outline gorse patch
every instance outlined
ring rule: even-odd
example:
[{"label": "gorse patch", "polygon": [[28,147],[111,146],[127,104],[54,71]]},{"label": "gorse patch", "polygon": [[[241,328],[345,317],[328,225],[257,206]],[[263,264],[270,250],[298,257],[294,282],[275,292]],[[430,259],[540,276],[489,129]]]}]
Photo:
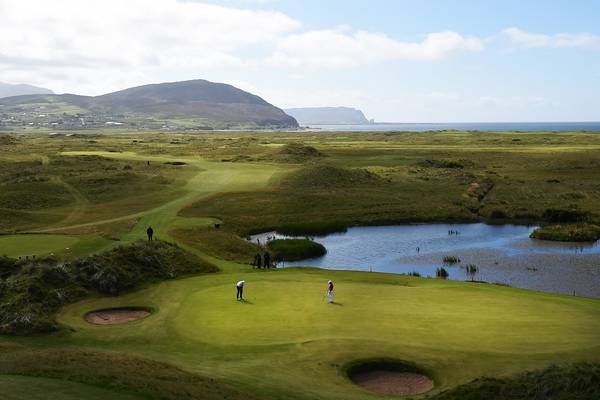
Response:
[{"label": "gorse patch", "polygon": [[481,378],[433,397],[436,400],[528,400],[532,399],[541,400],[596,400],[600,391],[600,364],[582,363],[568,366],[552,366],[544,370],[524,373],[513,377],[501,379],[491,378]]},{"label": "gorse patch", "polygon": [[63,305],[78,300],[90,292],[114,295],[137,287],[143,283],[173,278],[181,275],[217,271],[216,267],[203,261],[173,244],[155,241],[151,243],[141,242],[128,246],[120,246],[108,251],[69,263],[52,258],[23,261],[0,257],[0,333],[9,334],[21,334],[52,331],[58,329],[51,315]]}]

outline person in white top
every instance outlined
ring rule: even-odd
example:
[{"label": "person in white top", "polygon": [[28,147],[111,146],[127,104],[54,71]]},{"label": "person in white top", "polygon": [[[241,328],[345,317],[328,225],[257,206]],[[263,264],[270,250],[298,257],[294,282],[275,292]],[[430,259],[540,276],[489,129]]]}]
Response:
[{"label": "person in white top", "polygon": [[327,296],[330,304],[334,302],[334,286],[332,281],[330,279],[328,282],[327,292]]},{"label": "person in white top", "polygon": [[238,282],[237,281],[236,287],[237,291],[236,298],[238,300],[243,300],[243,289],[246,281],[242,280]]}]

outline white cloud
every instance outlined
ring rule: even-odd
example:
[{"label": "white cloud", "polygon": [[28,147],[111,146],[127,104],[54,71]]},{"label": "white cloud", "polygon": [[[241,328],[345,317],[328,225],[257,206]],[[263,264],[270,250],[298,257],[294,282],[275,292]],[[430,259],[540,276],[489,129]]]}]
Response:
[{"label": "white cloud", "polygon": [[600,49],[600,36],[588,33],[561,33],[553,35],[540,34],[527,32],[515,27],[511,27],[504,30],[503,32],[509,39],[514,46],[524,48],[548,47],[553,48],[596,48]]},{"label": "white cloud", "polygon": [[474,37],[464,37],[455,32],[447,31],[428,34],[421,42],[404,42],[395,40],[382,33],[374,33],[363,31],[348,33],[347,28],[332,30],[316,30],[287,36],[279,42],[274,52],[268,59],[269,64],[277,66],[288,66],[333,67],[333,68],[373,64],[385,61],[402,59],[417,60],[431,60],[440,59],[463,51],[481,51],[484,47],[483,41]]},{"label": "white cloud", "polygon": [[[140,0],[99,0],[91,1],[69,0],[54,1],[36,0],[0,0],[0,76],[5,80],[21,77],[32,83],[57,84],[56,90],[76,90],[87,89],[93,92],[102,92],[115,87],[112,78],[99,83],[100,77],[114,75],[114,81],[125,80],[135,81],[141,76],[152,75],[151,70],[200,70],[212,67],[243,66],[250,65],[255,61],[239,54],[249,47],[259,48],[274,42],[282,35],[300,29],[301,23],[279,12],[246,10],[207,4],[169,0],[152,1]],[[69,75],[67,82],[50,78],[58,72]],[[74,84],[88,81],[81,87]]]}]

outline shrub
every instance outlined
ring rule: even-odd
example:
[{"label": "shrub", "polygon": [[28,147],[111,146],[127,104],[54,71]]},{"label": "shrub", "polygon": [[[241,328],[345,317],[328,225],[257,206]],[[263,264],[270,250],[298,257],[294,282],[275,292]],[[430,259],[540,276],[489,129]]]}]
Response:
[{"label": "shrub", "polygon": [[547,221],[553,223],[576,222],[581,222],[586,221],[589,217],[589,212],[581,211],[577,209],[547,209],[542,213],[542,218]]},{"label": "shrub", "polygon": [[441,393],[433,397],[433,400],[522,400],[526,399],[547,400],[596,400],[600,391],[600,364],[580,363],[580,364],[560,366],[551,366],[543,370],[523,373],[512,377],[504,378],[480,378],[470,383],[465,384]]},{"label": "shrub", "polygon": [[326,254],[326,249],[322,244],[306,239],[279,239],[268,242],[268,247],[274,254],[275,260],[280,261],[298,261],[306,259],[320,257]]},{"label": "shrub", "polygon": [[460,258],[459,258],[455,256],[444,256],[443,259],[443,263],[447,265],[453,265],[461,262]]},{"label": "shrub", "polygon": [[490,218],[493,219],[504,219],[508,218],[508,216],[504,210],[500,209],[494,209],[490,214]]},{"label": "shrub", "polygon": [[476,265],[472,264],[468,264],[465,266],[465,270],[467,275],[473,282],[474,278],[478,271],[478,267]]},{"label": "shrub", "polygon": [[449,275],[446,269],[442,267],[436,269],[436,277],[444,279],[446,279]]}]

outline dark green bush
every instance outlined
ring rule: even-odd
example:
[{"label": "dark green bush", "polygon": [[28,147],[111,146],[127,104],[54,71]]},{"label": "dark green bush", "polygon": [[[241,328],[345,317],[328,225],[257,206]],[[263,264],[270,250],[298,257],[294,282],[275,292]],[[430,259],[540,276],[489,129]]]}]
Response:
[{"label": "dark green bush", "polygon": [[443,263],[447,265],[453,265],[461,262],[460,258],[459,258],[455,256],[444,256],[443,259]]},{"label": "dark green bush", "polygon": [[322,244],[306,239],[284,239],[282,240],[273,240],[268,243],[268,248],[274,253],[275,261],[298,261],[313,258],[320,257],[326,254],[326,249]]},{"label": "dark green bush", "polygon": [[589,213],[587,212],[576,209],[547,209],[542,213],[542,218],[548,222],[554,223],[577,222],[581,222],[586,221],[589,217]]},{"label": "dark green bush", "polygon": [[446,269],[442,267],[436,269],[436,277],[444,279],[446,279],[449,275]]}]

